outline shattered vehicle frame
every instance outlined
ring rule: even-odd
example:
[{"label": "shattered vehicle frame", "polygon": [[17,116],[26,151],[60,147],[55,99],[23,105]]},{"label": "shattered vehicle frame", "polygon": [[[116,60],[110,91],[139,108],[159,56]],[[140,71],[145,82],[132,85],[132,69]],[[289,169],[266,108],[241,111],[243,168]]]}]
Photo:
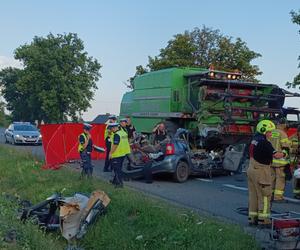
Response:
[{"label": "shattered vehicle frame", "polygon": [[90,196],[79,193],[75,193],[73,197],[64,197],[60,194],[56,193],[49,197],[45,200],[37,204],[32,206],[27,202],[23,202],[23,206],[21,209],[21,214],[20,219],[24,222],[28,220],[31,220],[39,225],[43,229],[46,231],[54,231],[60,229],[63,236],[69,242],[82,238],[86,233],[88,228],[98,217],[106,212],[106,208],[110,202],[110,198],[102,191],[99,190],[92,192]]},{"label": "shattered vehicle frame", "polygon": [[[173,137],[165,141],[160,145],[160,149],[155,153],[144,152],[139,149],[138,153],[142,159],[139,161],[140,165],[132,165],[130,171],[123,166],[123,175],[127,178],[139,178],[144,177],[146,171],[150,171],[152,174],[165,173],[169,173],[173,174],[173,179],[177,182],[184,182],[192,175],[203,175],[211,178],[213,174],[220,174],[225,172],[222,165],[223,157],[218,151],[206,152],[202,150],[192,150],[189,140],[189,131],[185,129],[179,128]],[[151,154],[160,156],[157,158],[153,158]],[[240,159],[244,153],[240,152]],[[140,163],[144,160],[143,164]]]}]

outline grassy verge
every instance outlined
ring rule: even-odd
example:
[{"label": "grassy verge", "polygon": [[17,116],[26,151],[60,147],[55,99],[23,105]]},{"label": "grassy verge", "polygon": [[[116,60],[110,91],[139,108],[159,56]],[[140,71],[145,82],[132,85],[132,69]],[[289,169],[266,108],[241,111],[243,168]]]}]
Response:
[{"label": "grassy verge", "polygon": [[182,209],[175,209],[160,201],[147,198],[142,194],[126,188],[116,190],[108,184],[98,180],[89,181],[85,180],[80,181],[77,174],[65,169],[57,171],[40,170],[41,164],[28,155],[0,145],[0,222],[0,239],[2,239],[7,231],[13,229],[17,231],[17,242],[11,245],[0,240],[0,249],[34,249],[55,250],[64,249],[66,242],[59,234],[46,234],[30,223],[22,224],[16,219],[16,206],[14,201],[7,198],[7,194],[36,202],[40,202],[54,192],[66,189],[65,196],[78,192],[90,192],[96,189],[102,189],[109,195],[112,201],[105,216],[101,217],[96,224],[92,226],[86,236],[81,241],[81,246],[87,250],[92,249],[231,249],[258,249],[254,239],[243,233],[239,227],[200,217],[196,214]]}]

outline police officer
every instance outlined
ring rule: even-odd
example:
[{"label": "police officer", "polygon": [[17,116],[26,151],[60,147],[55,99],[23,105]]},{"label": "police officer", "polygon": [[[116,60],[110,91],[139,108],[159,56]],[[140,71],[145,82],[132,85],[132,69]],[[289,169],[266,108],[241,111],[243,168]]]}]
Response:
[{"label": "police officer", "polygon": [[[127,128],[128,123],[127,122],[127,118],[123,118],[121,119],[120,120],[120,129],[121,129],[127,134],[128,138],[128,143],[129,141],[129,132]],[[127,170],[131,170],[132,169],[131,165],[134,164],[134,160],[132,158],[130,152],[131,154],[131,150],[129,148],[128,154],[124,157],[126,158],[128,162],[127,167],[126,165]]]},{"label": "police officer", "polygon": [[112,132],[108,128],[108,124],[113,123],[115,123],[117,119],[116,116],[112,115],[110,116],[109,116],[107,121],[106,124],[105,133],[104,137],[105,137],[106,150],[106,154],[105,163],[103,171],[105,172],[109,172],[111,171],[110,166],[110,162],[109,155],[111,147],[111,142]]},{"label": "police officer", "polygon": [[130,148],[128,140],[128,136],[126,132],[122,129],[119,129],[119,124],[117,123],[110,123],[109,127],[113,133],[112,138],[112,145],[111,150],[109,156],[109,160],[110,158],[112,168],[114,171],[114,177],[112,182],[115,186],[116,187],[123,187],[122,168],[123,162],[126,155],[130,153]]},{"label": "police officer", "polygon": [[289,164],[289,157],[290,145],[288,137],[285,131],[286,127],[285,123],[281,123],[279,124],[278,124],[276,129],[275,129],[271,132],[271,136],[268,139],[271,143],[273,147],[277,152],[281,152],[285,154],[284,155],[283,157],[279,159],[274,158],[271,167],[272,177],[273,201],[278,202],[284,201],[284,200],[285,180],[286,178],[285,173],[285,169]]},{"label": "police officer", "polygon": [[120,118],[120,129],[121,129],[125,132],[126,132],[128,136],[127,125],[127,119],[126,118],[122,118],[121,120]]},{"label": "police officer", "polygon": [[93,177],[92,176],[93,171],[93,167],[91,163],[91,153],[93,148],[93,144],[90,133],[90,129],[93,127],[89,124],[85,123],[83,125],[83,133],[80,134],[78,138],[79,142],[78,147],[78,151],[80,155],[81,161],[82,159],[82,172],[81,177],[87,176],[89,178]]},{"label": "police officer", "polygon": [[274,122],[267,120],[261,120],[257,125],[256,129],[256,133],[253,138],[251,142],[249,150],[250,158],[249,167],[247,171],[248,180],[249,200],[249,225],[256,225],[258,224],[263,226],[270,224],[270,204],[272,193],[271,169],[270,168],[274,156],[277,159],[282,157],[284,153],[276,152],[271,143],[266,139],[271,137],[271,132],[276,128]]}]

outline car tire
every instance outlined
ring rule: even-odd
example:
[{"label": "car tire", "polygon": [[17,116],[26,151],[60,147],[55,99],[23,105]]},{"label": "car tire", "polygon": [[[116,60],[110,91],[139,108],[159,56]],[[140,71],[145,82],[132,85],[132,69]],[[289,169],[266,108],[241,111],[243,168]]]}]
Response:
[{"label": "car tire", "polygon": [[182,161],[179,161],[176,167],[176,169],[173,175],[174,180],[177,182],[181,183],[186,182],[189,176],[189,166],[186,162]]}]

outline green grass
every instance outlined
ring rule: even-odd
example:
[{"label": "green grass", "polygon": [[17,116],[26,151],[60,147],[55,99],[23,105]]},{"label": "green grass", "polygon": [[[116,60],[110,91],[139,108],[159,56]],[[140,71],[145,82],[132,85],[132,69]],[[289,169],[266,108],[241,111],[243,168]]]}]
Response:
[{"label": "green grass", "polygon": [[[0,249],[32,249],[55,250],[64,249],[66,242],[59,234],[50,233],[46,234],[37,228],[37,226],[29,223],[23,224],[16,219],[16,202],[12,199],[5,198],[7,194],[29,200],[35,203],[43,200],[54,192],[65,189],[64,196],[70,195],[76,192],[90,192],[96,189],[104,190],[111,199],[107,214],[99,219],[90,229],[80,244],[85,250],[92,249],[220,249],[258,249],[255,240],[242,232],[242,229],[237,226],[223,223],[207,218],[201,217],[190,211],[173,207],[163,202],[148,198],[142,194],[127,188],[115,190],[112,186],[99,180],[88,181],[78,179],[78,174],[67,169],[62,169],[57,171],[41,170],[41,164],[30,156],[6,147],[0,146],[0,242]],[[1,240],[7,231],[13,229],[17,230],[17,244],[7,244]]]},{"label": "green grass", "polygon": [[3,127],[7,127],[9,125],[11,118],[11,117],[5,114],[4,109],[4,103],[0,101],[0,126]]}]

